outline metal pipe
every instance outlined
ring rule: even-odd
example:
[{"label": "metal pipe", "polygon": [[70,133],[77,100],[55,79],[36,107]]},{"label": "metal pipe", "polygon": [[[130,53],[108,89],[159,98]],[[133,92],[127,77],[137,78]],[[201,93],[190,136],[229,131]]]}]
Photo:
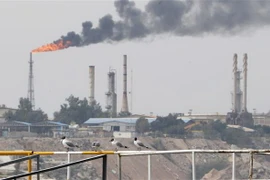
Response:
[{"label": "metal pipe", "polygon": [[6,162],[0,164],[0,167],[5,166],[16,163],[27,160],[35,158],[39,159],[37,158],[41,155],[32,155],[30,156],[26,156],[21,158]]},{"label": "metal pipe", "polygon": [[148,180],[151,180],[151,155],[148,155]]},{"label": "metal pipe", "polygon": [[107,156],[106,154],[103,158],[103,163],[102,176],[102,180],[106,180],[107,178]]},{"label": "metal pipe", "polygon": [[177,150],[159,151],[118,151],[114,153],[117,154],[121,154],[121,156],[135,156],[148,155],[148,154],[152,155],[169,154],[187,153],[193,153],[191,152],[200,153],[250,153],[250,152],[258,154],[266,153],[270,153],[270,149],[252,150],[242,149],[244,150],[205,150],[195,149],[193,150]]},{"label": "metal pipe", "polygon": [[253,154],[254,153],[250,152],[250,162],[249,175],[249,179],[252,180],[253,172]]},{"label": "metal pipe", "polygon": [[33,152],[31,151],[0,151],[0,155],[29,155],[29,153]]},{"label": "metal pipe", "polygon": [[[40,169],[40,155],[38,155],[37,158],[37,171],[41,170]],[[41,174],[37,173],[37,180],[40,180],[40,175]]]},{"label": "metal pipe", "polygon": [[192,151],[192,179],[195,180],[196,180],[196,172],[195,159],[195,153],[196,152]]},{"label": "metal pipe", "polygon": [[[67,169],[67,180],[70,180],[70,166],[68,166]],[[68,165],[70,163],[70,159],[71,155],[72,154],[68,153],[68,159],[67,157]]]},{"label": "metal pipe", "polygon": [[[28,161],[28,172],[31,173],[32,171],[32,161],[30,158]],[[28,176],[28,180],[32,180],[32,176],[30,176],[32,175]],[[28,154],[28,156],[33,155],[33,152],[32,152]]]},{"label": "metal pipe", "polygon": [[235,153],[232,153],[232,180],[235,180]]},{"label": "metal pipe", "polygon": [[121,156],[122,155],[118,154],[118,180],[121,180]]}]

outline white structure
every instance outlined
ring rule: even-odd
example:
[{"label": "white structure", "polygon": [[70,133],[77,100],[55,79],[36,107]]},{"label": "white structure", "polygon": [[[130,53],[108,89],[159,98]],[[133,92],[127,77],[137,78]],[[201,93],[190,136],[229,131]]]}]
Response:
[{"label": "white structure", "polygon": [[135,130],[135,124],[137,123],[132,123],[117,121],[108,121],[110,122],[106,122],[102,123],[103,129],[103,130],[107,131],[111,131],[116,132],[114,131],[127,132],[134,132]]},{"label": "white structure", "polygon": [[124,55],[123,66],[123,92],[122,107],[121,112],[125,113],[129,112],[128,105],[127,90],[127,55]]},{"label": "white structure", "polygon": [[[113,132],[115,138],[116,137],[123,137],[127,138],[135,136],[135,131],[136,121],[140,118],[138,117],[134,118],[134,117],[130,118],[91,118],[85,122],[83,124],[84,127],[87,127],[92,129],[95,128],[101,128],[105,131],[109,132]],[[150,123],[157,119],[155,118],[147,118],[149,123]]]},{"label": "white structure", "polygon": [[89,104],[91,105],[95,100],[95,66],[89,66],[89,71],[90,87],[90,91]]}]

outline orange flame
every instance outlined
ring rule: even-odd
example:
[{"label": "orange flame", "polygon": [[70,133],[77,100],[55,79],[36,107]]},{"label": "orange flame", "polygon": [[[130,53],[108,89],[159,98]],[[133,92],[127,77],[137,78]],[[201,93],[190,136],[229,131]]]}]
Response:
[{"label": "orange flame", "polygon": [[46,45],[44,45],[31,51],[34,52],[42,52],[55,51],[67,48],[71,45],[71,42],[70,41],[66,41],[64,44],[63,40],[60,40],[55,43],[51,43]]}]

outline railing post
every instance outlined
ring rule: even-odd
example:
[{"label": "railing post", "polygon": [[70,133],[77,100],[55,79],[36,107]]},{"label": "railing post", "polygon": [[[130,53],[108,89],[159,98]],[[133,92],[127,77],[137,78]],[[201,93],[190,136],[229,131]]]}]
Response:
[{"label": "railing post", "polygon": [[[28,162],[28,171],[29,173],[32,172],[32,159],[29,159]],[[28,176],[28,180],[32,180],[32,176],[30,176],[32,175]],[[27,155],[29,156],[33,154],[34,153],[32,152]]]},{"label": "railing post", "polygon": [[[40,169],[40,155],[38,155],[37,158],[37,171],[41,170]],[[40,180],[40,174],[38,172],[37,176],[37,180]]]},{"label": "railing post", "polygon": [[103,158],[103,165],[102,176],[102,180],[106,180],[107,178],[107,156],[106,154]]},{"label": "railing post", "polygon": [[252,180],[253,172],[253,153],[251,150],[250,155],[250,164],[249,175],[249,179]]},{"label": "railing post", "polygon": [[[70,166],[68,166],[67,169],[67,180],[70,180]],[[68,151],[67,156],[68,154],[68,160],[67,158],[68,163],[70,163],[70,159],[71,155]]]},{"label": "railing post", "polygon": [[121,156],[122,155],[118,154],[118,180],[121,180]]},{"label": "railing post", "polygon": [[148,155],[148,180],[151,180],[151,155]]},{"label": "railing post", "polygon": [[235,180],[235,153],[232,153],[232,180]]},{"label": "railing post", "polygon": [[192,180],[196,180],[196,173],[195,160],[195,153],[196,152],[192,151]]}]

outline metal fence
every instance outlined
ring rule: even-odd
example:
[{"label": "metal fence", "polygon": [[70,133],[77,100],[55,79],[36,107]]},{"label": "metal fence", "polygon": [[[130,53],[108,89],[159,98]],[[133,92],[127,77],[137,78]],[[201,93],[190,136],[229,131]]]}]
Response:
[{"label": "metal fence", "polygon": [[122,157],[133,156],[148,156],[148,180],[151,180],[151,156],[153,155],[174,154],[191,154],[192,156],[192,180],[196,180],[196,173],[195,158],[195,154],[198,153],[224,153],[228,154],[228,153],[232,155],[232,180],[235,180],[235,154],[240,153],[244,153],[249,154],[249,179],[252,180],[253,176],[253,166],[254,154],[270,154],[270,149],[260,150],[247,149],[245,150],[203,150],[198,149],[194,150],[179,150],[159,151],[123,151],[115,152],[115,154],[118,154],[118,174],[119,172],[118,180],[122,180],[121,173],[121,161]]},{"label": "metal fence", "polygon": [[[0,151],[0,155],[25,155],[27,156],[23,158],[24,160],[28,159],[28,173],[21,174],[8,177],[1,180],[16,180],[17,178],[24,177],[28,176],[28,180],[32,180],[32,175],[43,173],[55,170],[62,168],[67,167],[67,180],[70,180],[71,178],[70,166],[78,164],[97,159],[101,158],[103,159],[102,164],[103,162],[102,179],[106,180],[107,176],[107,154],[114,154],[114,152],[112,151],[106,151],[98,152],[92,151],[62,152],[43,152],[23,151]],[[67,164],[56,166],[45,169],[39,170],[39,159],[37,163],[38,168],[37,171],[32,171],[32,157],[40,156],[41,155],[67,155]],[[96,156],[77,161],[71,162],[70,163],[71,155],[98,155]],[[8,161],[10,162],[5,162],[5,164],[11,164],[12,161]],[[36,156],[31,156],[33,154]]]},{"label": "metal fence", "polygon": [[[82,163],[93,160],[102,158],[103,160],[102,178],[104,180],[108,179],[107,178],[107,155],[99,155],[92,157],[77,161],[76,161],[69,163],[52,167],[40,170],[30,172],[8,177],[1,180],[16,180],[17,178],[26,177],[26,176],[31,177],[33,175],[40,175],[38,174],[48,172],[59,169],[66,167],[68,167],[69,169],[70,166]],[[70,180],[70,170],[67,174],[67,180]]]},{"label": "metal fence", "polygon": [[[151,156],[155,155],[174,154],[192,154],[192,180],[196,180],[195,154],[200,153],[213,153],[232,154],[232,180],[235,180],[235,154],[240,153],[249,154],[249,179],[252,180],[253,176],[253,166],[254,154],[270,154],[270,149],[255,150],[251,149],[239,150],[204,150],[196,149],[194,150],[179,150],[157,151],[101,151],[95,152],[97,151],[84,151],[62,152],[44,152],[22,151],[0,151],[0,155],[27,155],[29,156],[24,158],[25,161],[27,157],[29,162],[28,165],[28,173],[26,173],[14,176],[8,177],[2,180],[9,180],[28,176],[28,180],[31,180],[31,176],[33,175],[51,171],[62,168],[67,167],[67,180],[70,180],[70,166],[97,159],[103,158],[103,162],[102,179],[106,180],[107,176],[107,155],[118,155],[118,180],[122,180],[122,173],[121,169],[122,165],[122,158],[130,156],[148,156],[148,180],[151,180]],[[32,171],[31,167],[31,159],[37,157],[33,155],[67,155],[67,164],[60,165],[52,167],[45,169],[34,171]],[[96,156],[72,162],[70,162],[71,156],[76,154],[87,155],[96,155]],[[13,162],[11,161],[3,164],[9,164]]]},{"label": "metal fence", "polygon": [[[35,159],[36,157],[37,161],[37,170],[39,170],[40,166],[39,167],[40,163],[39,164],[40,160],[40,156],[38,153],[37,155],[33,155],[27,156],[20,158],[10,161],[6,162],[0,164],[0,167],[6,166],[12,164],[17,163],[28,160]],[[40,178],[39,174],[37,174],[37,180],[41,179]]]}]

